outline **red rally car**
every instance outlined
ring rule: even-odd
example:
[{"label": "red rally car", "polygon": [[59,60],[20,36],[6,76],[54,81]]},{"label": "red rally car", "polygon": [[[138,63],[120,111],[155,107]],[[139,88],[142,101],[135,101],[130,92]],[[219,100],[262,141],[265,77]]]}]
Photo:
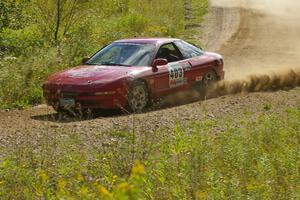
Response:
[{"label": "red rally car", "polygon": [[222,56],[215,53],[206,52],[195,46],[180,39],[166,38],[155,38],[137,39],[135,38],[116,41],[104,47],[86,61],[83,65],[57,73],[49,77],[43,86],[44,96],[48,104],[52,106],[56,111],[60,111],[68,109],[95,109],[100,108],[105,109],[126,108],[134,112],[141,111],[155,99],[180,91],[187,90],[195,86],[200,88],[212,82],[224,79],[223,62]]}]

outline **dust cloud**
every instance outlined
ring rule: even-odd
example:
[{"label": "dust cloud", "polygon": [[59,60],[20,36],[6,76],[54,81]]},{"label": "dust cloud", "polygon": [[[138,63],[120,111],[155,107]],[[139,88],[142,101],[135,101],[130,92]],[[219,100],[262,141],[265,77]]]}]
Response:
[{"label": "dust cloud", "polygon": [[[239,27],[235,34],[221,48],[219,53],[223,55],[225,64],[225,80],[208,87],[204,93],[195,91],[183,92],[168,96],[159,102],[159,107],[166,107],[174,105],[178,105],[201,100],[208,99],[229,94],[233,94],[268,91],[287,90],[300,86],[300,1],[292,0],[211,0],[211,6],[224,8],[240,8],[240,13],[241,17]],[[217,24],[222,27],[227,27],[227,24]],[[221,13],[223,9],[218,9]],[[225,13],[230,13],[227,9]]]},{"label": "dust cloud", "polygon": [[221,54],[224,55],[226,76],[224,81],[216,85],[209,95],[221,95],[248,92],[252,92],[274,90],[290,88],[299,86],[300,66],[300,1],[296,0],[211,0],[211,5],[215,7],[232,8],[240,8],[241,19],[239,29],[221,50]]},{"label": "dust cloud", "polygon": [[222,96],[228,94],[246,93],[253,92],[269,91],[284,90],[288,90],[300,86],[300,72],[295,71],[291,70],[287,72],[269,75],[250,75],[247,79],[243,80],[226,81],[222,81],[214,85],[207,90],[207,97],[211,98],[213,97]]},{"label": "dust cloud", "polygon": [[297,0],[211,0],[211,5],[217,7],[236,7],[256,10],[273,15],[281,16],[282,17],[299,18],[299,14],[300,2]]},{"label": "dust cloud", "polygon": [[242,80],[224,80],[210,86],[205,89],[201,90],[191,90],[170,95],[162,99],[154,105],[154,108],[162,108],[169,107],[191,103],[196,101],[209,99],[231,94],[245,94],[253,92],[271,92],[281,90],[289,90],[300,86],[300,71],[299,72],[292,70],[280,73],[276,73],[265,75],[252,75]]}]

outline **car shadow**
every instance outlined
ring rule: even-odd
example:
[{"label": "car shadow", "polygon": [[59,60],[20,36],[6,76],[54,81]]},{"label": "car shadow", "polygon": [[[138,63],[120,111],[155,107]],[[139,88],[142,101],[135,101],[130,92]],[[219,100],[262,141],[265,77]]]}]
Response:
[{"label": "car shadow", "polygon": [[122,110],[118,109],[119,110],[98,110],[90,114],[86,114],[82,115],[78,114],[74,115],[75,114],[67,112],[61,113],[57,113],[41,115],[31,116],[31,119],[40,121],[44,121],[60,123],[68,123],[84,121],[92,120],[98,118],[106,118],[117,117],[125,114]]},{"label": "car shadow", "polygon": [[[133,114],[123,108],[121,109],[108,110],[106,109],[101,109],[95,110],[91,113],[82,115],[68,112],[62,113],[57,113],[41,115],[32,116],[31,119],[40,121],[44,121],[60,123],[70,123],[75,122],[86,121],[95,119],[100,118],[108,118],[124,116]],[[185,92],[182,92],[170,95],[169,95],[161,99],[156,100],[158,101],[153,102],[152,106],[146,109],[143,113],[150,113],[156,111],[179,106],[188,104],[203,100],[197,93]],[[135,113],[138,114],[140,113]]]}]

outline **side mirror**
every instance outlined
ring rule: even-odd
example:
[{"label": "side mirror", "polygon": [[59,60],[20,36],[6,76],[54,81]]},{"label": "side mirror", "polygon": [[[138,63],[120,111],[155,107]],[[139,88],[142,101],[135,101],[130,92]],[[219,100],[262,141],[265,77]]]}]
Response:
[{"label": "side mirror", "polygon": [[85,64],[90,58],[91,57],[84,57],[81,62],[81,64]]},{"label": "side mirror", "polygon": [[169,64],[167,63],[169,62],[165,59],[159,58],[157,60],[156,58],[153,62],[152,67],[153,72],[157,72],[158,70],[158,66],[161,66]]}]

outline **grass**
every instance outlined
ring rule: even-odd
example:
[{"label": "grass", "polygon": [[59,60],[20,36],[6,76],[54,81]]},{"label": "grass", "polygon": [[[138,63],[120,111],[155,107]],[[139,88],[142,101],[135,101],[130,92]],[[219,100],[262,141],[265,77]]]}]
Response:
[{"label": "grass", "polygon": [[[41,86],[49,75],[67,68],[75,66],[80,64],[83,57],[91,55],[105,45],[113,41],[124,38],[141,37],[177,37],[185,39],[189,39],[191,34],[195,34],[190,30],[185,30],[185,25],[189,23],[200,23],[207,10],[208,4],[208,0],[194,0],[190,2],[194,8],[191,14],[192,19],[188,20],[184,18],[185,13],[184,4],[184,0],[153,0],[149,1],[139,0],[106,0],[99,2],[96,1],[92,2],[76,1],[79,9],[76,14],[76,19],[72,25],[68,30],[67,34],[59,33],[59,41],[53,41],[53,26],[57,19],[51,15],[47,16],[43,10],[46,10],[50,13],[56,13],[54,1],[37,1],[23,1],[26,9],[19,14],[25,15],[21,19],[30,19],[24,27],[23,23],[16,19],[12,22],[22,25],[20,29],[10,28],[0,29],[0,48],[7,47],[6,51],[0,51],[0,109],[21,108],[42,103],[43,101]],[[68,22],[63,21],[62,26]],[[68,5],[71,1],[64,2]],[[49,3],[52,7],[47,6]]]},{"label": "grass", "polygon": [[[214,121],[191,122],[189,126],[184,128],[179,124],[171,132],[162,127],[153,134],[146,131],[136,132],[128,132],[112,130],[106,133],[96,133],[100,141],[104,134],[110,139],[103,142],[87,143],[85,137],[75,132],[63,132],[57,136],[45,134],[41,140],[34,144],[25,144],[17,146],[7,157],[2,159],[0,166],[0,199],[153,199],[299,199],[300,195],[299,179],[300,151],[299,145],[300,135],[300,108],[296,109],[288,109],[282,114],[275,114],[267,111],[254,119],[245,114],[240,115],[238,128],[232,126],[233,122],[229,119],[221,123]],[[214,135],[214,128],[221,125],[224,132]]]}]

